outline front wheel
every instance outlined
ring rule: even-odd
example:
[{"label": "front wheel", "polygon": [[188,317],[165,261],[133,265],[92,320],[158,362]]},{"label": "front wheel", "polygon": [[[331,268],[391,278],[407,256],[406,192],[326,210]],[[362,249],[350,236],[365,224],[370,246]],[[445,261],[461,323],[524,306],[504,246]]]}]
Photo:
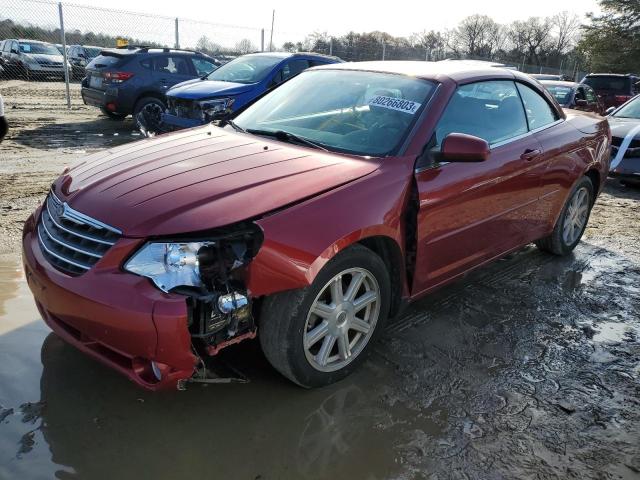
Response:
[{"label": "front wheel", "polygon": [[361,245],[355,245],[335,256],[320,272],[310,286],[303,289],[285,292],[268,297],[264,302],[260,322],[260,342],[266,357],[275,368],[286,377],[301,386],[308,388],[318,387],[333,383],[347,376],[363,361],[371,347],[382,331],[388,314],[390,302],[390,278],[384,263],[375,253]]},{"label": "front wheel", "polygon": [[571,192],[561,212],[553,231],[551,235],[537,241],[536,244],[540,249],[558,255],[565,255],[571,252],[579,243],[587,225],[594,199],[594,187],[590,179],[586,177],[582,177],[574,187]]}]

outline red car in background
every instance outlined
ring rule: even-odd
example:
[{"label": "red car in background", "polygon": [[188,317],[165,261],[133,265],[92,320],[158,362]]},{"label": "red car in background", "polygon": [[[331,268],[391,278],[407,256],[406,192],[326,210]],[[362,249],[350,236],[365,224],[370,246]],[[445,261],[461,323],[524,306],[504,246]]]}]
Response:
[{"label": "red car in background", "polygon": [[587,74],[580,83],[588,85],[596,91],[596,93],[604,105],[606,109],[620,106],[632,98],[640,92],[640,76],[629,74],[614,74],[604,73],[598,74]]},{"label": "red car in background", "polygon": [[389,317],[398,315],[404,305],[486,263],[534,241],[542,249],[562,256],[572,251],[579,242],[608,171],[611,135],[606,120],[576,112],[566,113],[537,82],[518,72],[451,61],[346,63],[313,68],[287,82],[219,126],[209,125],[148,139],[92,155],[57,179],[43,205],[25,222],[23,252],[25,273],[43,319],[63,339],[150,389],[168,388],[202,374],[203,359],[234,343],[258,336],[266,357],[284,376],[304,387],[322,386],[343,378],[361,363]]}]

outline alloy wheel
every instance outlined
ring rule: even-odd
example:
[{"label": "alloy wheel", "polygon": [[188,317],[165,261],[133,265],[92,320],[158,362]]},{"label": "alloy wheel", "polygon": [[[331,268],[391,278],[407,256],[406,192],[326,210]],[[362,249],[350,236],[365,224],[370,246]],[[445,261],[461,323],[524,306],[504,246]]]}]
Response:
[{"label": "alloy wheel", "polygon": [[566,211],[563,226],[563,239],[566,245],[572,245],[580,236],[585,227],[588,218],[590,197],[587,188],[583,187],[575,192]]},{"label": "alloy wheel", "polygon": [[329,372],[342,369],[350,363],[361,353],[373,334],[380,312],[381,296],[379,284],[371,272],[361,268],[350,268],[334,276],[320,291],[313,303],[307,316],[304,330],[303,345],[307,360],[314,369],[324,372]]}]

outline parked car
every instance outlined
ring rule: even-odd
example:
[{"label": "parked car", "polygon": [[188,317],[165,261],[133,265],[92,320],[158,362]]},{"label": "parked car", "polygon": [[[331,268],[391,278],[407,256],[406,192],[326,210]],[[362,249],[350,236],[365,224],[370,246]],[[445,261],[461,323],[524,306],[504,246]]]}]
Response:
[{"label": "parked car", "polygon": [[25,274],[43,318],[60,337],[150,390],[174,386],[206,376],[201,359],[257,335],[268,360],[286,377],[305,388],[336,382],[354,370],[383,331],[386,319],[399,313],[404,305],[490,261],[535,241],[542,250],[564,256],[576,247],[586,226],[592,206],[607,176],[611,133],[606,119],[561,109],[546,90],[527,75],[504,69],[479,68],[456,62],[367,62],[334,64],[309,69],[265,95],[221,127],[210,125],[136,142],[93,155],[55,180],[43,205],[26,222],[22,238]]},{"label": "parked car", "polygon": [[640,185],[640,95],[637,96],[611,112],[608,118],[612,134],[612,156],[610,176],[619,178],[622,184]]},{"label": "parked car", "polygon": [[531,74],[529,75],[539,81],[545,80],[566,81],[572,81],[571,77],[567,75],[555,74]]},{"label": "parked car", "polygon": [[0,143],[1,143],[5,136],[8,130],[8,123],[5,117],[4,108],[4,104],[2,96],[0,94]]},{"label": "parked car", "polygon": [[21,76],[28,79],[33,78],[55,77],[64,79],[64,61],[63,57],[55,46],[49,43],[34,40],[18,39],[8,39],[4,41],[2,53],[3,63],[8,75],[13,76]]},{"label": "parked car", "polygon": [[72,78],[82,78],[85,74],[85,68],[93,59],[99,55],[102,49],[101,47],[77,45],[72,45],[68,47],[67,56],[68,60],[72,67]]},{"label": "parked car", "polygon": [[232,60],[208,75],[176,85],[167,92],[167,110],[162,116],[161,129],[173,130],[201,125],[208,122],[221,111],[231,112],[239,109],[267,91],[290,79],[309,67],[342,62],[339,58],[315,53],[300,53],[271,52],[245,55]]},{"label": "parked car", "polygon": [[593,89],[589,86],[585,84],[580,84],[573,82],[559,81],[541,80],[540,82],[556,99],[560,105],[564,108],[593,112],[601,115],[605,115],[605,108]]},{"label": "parked car", "polygon": [[582,79],[581,83],[586,84],[593,88],[600,99],[606,108],[620,106],[640,92],[640,76],[629,74],[589,74]]},{"label": "parked car", "polygon": [[134,47],[102,50],[86,67],[86,76],[82,82],[81,94],[85,104],[99,107],[103,113],[113,119],[122,119],[131,114],[135,116],[146,109],[163,111],[165,107],[165,93],[171,86],[189,79],[198,78],[217,68],[218,62],[209,56],[188,50],[164,48]]}]

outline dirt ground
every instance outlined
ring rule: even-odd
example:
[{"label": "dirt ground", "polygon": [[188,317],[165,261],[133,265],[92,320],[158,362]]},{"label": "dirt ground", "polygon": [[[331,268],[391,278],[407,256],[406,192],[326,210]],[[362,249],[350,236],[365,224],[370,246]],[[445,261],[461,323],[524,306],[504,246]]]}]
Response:
[{"label": "dirt ground", "polygon": [[65,109],[60,83],[0,82],[0,92],[5,98],[11,131],[0,152],[0,479],[144,478],[279,479],[640,479],[640,190],[625,188],[610,179],[595,207],[585,237],[572,256],[557,258],[528,247],[429,296],[392,324],[361,371],[335,386],[306,392],[281,379],[268,364],[253,341],[229,349],[220,360],[236,367],[252,381],[246,384],[189,387],[187,391],[151,395],[59,341],[40,320],[19,267],[20,225],[42,199],[56,174],[88,152],[137,139],[130,120],[115,123],[76,102],[70,111]]}]

